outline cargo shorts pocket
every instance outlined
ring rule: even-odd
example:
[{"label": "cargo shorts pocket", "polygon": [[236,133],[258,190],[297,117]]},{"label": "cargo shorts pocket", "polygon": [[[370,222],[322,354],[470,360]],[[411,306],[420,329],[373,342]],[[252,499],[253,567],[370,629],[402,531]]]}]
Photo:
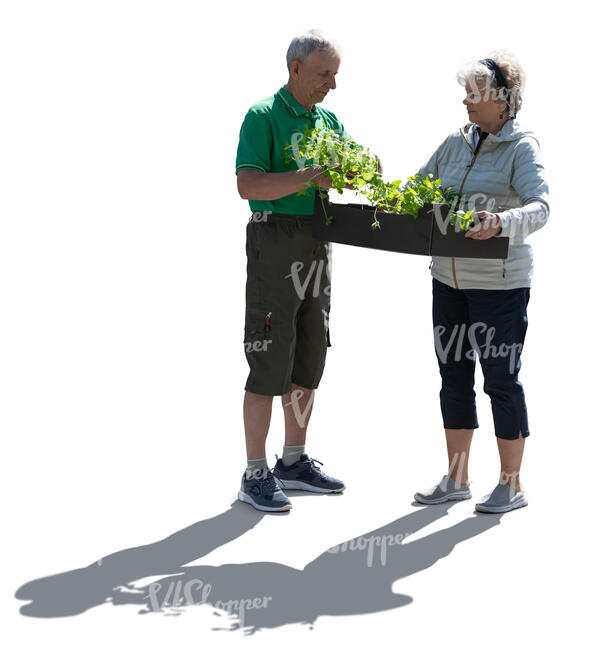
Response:
[{"label": "cargo shorts pocket", "polygon": [[244,344],[246,353],[266,351],[271,341],[269,335],[271,331],[271,313],[256,307],[248,306],[246,310],[244,333]]}]

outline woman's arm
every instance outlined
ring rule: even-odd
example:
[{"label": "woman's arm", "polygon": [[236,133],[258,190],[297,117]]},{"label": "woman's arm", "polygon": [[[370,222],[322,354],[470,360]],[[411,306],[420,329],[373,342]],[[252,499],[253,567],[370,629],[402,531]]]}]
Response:
[{"label": "woman's arm", "polygon": [[513,187],[520,197],[521,207],[503,211],[497,214],[501,224],[501,230],[497,236],[516,237],[524,238],[544,226],[548,219],[550,210],[549,199],[549,190],[546,178],[545,169],[542,163],[538,144],[534,138],[526,137],[517,144],[511,183]]},{"label": "woman's arm", "polygon": [[431,173],[436,180],[439,176],[438,175],[438,156],[439,152],[446,141],[446,139],[436,150],[425,164],[424,163],[416,174],[423,176],[427,175]]}]

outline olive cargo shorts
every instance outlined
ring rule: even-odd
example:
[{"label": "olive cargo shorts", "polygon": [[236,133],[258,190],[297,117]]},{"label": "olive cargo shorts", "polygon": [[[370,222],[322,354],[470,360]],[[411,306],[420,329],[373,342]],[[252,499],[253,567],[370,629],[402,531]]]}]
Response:
[{"label": "olive cargo shorts", "polygon": [[247,264],[246,302],[244,346],[250,370],[245,387],[246,391],[266,395],[282,395],[290,392],[292,384],[311,389],[318,387],[325,366],[326,348],[330,345],[329,334],[331,243],[312,239],[311,216],[299,215],[271,215],[267,213],[255,213],[248,223],[246,244]]}]

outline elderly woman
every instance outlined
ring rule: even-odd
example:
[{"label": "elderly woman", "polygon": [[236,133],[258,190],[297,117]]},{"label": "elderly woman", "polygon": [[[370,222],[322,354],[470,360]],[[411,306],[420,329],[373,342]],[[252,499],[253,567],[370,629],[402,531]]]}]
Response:
[{"label": "elderly woman", "polygon": [[545,224],[549,214],[548,186],[536,136],[519,125],[515,117],[521,106],[525,75],[516,57],[501,50],[488,58],[470,63],[456,77],[467,93],[462,103],[466,106],[469,123],[447,137],[419,172],[441,178],[443,186],[452,186],[462,194],[465,208],[475,210],[474,223],[464,236],[480,241],[493,237],[509,237],[508,259],[485,259],[432,257],[434,338],[442,383],[440,399],[449,463],[448,472],[438,484],[414,495],[418,503],[431,504],[471,497],[468,470],[469,451],[474,429],[478,427],[474,387],[475,356],[479,357],[484,379],[484,390],[490,397],[501,466],[499,482],[485,501],[476,505],[477,511],[499,513],[528,505],[520,478],[520,469],[526,437],[530,436],[524,392],[518,377],[520,358],[527,327],[527,313],[533,266],[532,250],[525,238]]}]

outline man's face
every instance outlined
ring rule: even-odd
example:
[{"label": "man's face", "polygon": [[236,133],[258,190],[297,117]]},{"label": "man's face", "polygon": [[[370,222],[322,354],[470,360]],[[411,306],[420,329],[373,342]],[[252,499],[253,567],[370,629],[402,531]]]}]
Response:
[{"label": "man's face", "polygon": [[322,101],[330,90],[336,88],[335,76],[339,68],[341,59],[338,53],[334,51],[313,51],[302,64],[299,60],[291,63],[290,73],[303,97],[308,103],[315,104]]}]

